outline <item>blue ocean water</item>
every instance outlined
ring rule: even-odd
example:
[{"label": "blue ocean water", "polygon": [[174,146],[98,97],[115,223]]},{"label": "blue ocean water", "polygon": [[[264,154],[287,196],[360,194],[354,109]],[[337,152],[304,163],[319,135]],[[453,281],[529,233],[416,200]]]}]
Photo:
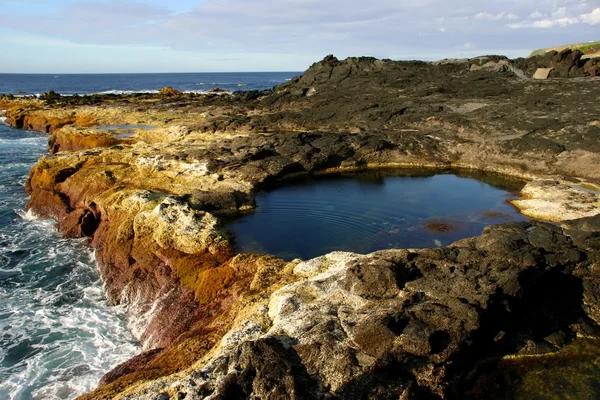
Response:
[{"label": "blue ocean water", "polygon": [[269,89],[301,74],[301,72],[256,72],[252,73],[172,73],[148,74],[0,74],[0,94],[31,95],[40,94],[52,90],[63,95],[104,93],[125,94],[138,92],[145,93],[155,93],[165,86],[170,86],[182,92],[189,92],[202,93],[216,87],[229,91]]}]

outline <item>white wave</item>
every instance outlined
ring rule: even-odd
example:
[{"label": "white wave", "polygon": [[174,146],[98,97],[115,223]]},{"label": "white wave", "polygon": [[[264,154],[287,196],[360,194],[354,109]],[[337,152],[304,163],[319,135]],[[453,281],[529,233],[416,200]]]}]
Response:
[{"label": "white wave", "polygon": [[[86,94],[78,94],[81,96],[106,95],[122,95],[145,94],[156,94],[160,93],[160,90],[152,89],[130,90],[125,90],[114,89],[110,90],[103,91]],[[206,94],[211,93],[210,90],[186,90],[182,93]],[[201,86],[208,85],[214,86],[217,85],[234,85],[227,83],[209,83],[199,83],[195,85]],[[15,97],[29,97],[34,96],[39,98],[41,94],[39,92],[35,94],[27,94],[15,95]],[[60,93],[61,96],[67,97],[74,96],[74,94],[68,94]],[[240,83],[235,85],[239,87],[247,86],[248,84]]]},{"label": "white wave", "polygon": [[149,90],[151,89],[145,90],[121,90],[113,89],[115,90],[110,90],[98,92],[93,94],[106,95],[111,95],[109,94],[117,95],[121,95],[142,94],[158,94],[160,90]]},{"label": "white wave", "polygon": [[26,94],[20,93],[22,94],[14,94],[13,96],[16,98],[21,98],[34,97],[38,97],[42,94],[37,93],[35,94]]},{"label": "white wave", "polygon": [[87,287],[83,289],[84,296],[84,300],[85,299],[93,301],[102,301],[104,298],[104,294],[101,288],[96,286],[91,286],[93,287]]},{"label": "white wave", "polygon": [[[29,170],[31,168],[31,164],[29,163],[6,163],[1,165],[1,167],[4,169],[14,168],[21,169],[25,169]],[[3,187],[3,185],[0,185],[0,187]]]},{"label": "white wave", "polygon": [[[92,296],[77,297],[78,290],[73,288],[81,285],[83,278],[93,270],[93,263],[77,262],[80,266],[65,275],[63,282],[52,289],[19,287],[8,292],[0,305],[0,312],[11,312],[10,320],[0,321],[0,331],[4,332],[5,343],[0,352],[0,357],[11,352],[21,352],[22,343],[30,343],[31,352],[8,371],[7,378],[0,382],[0,398],[19,400],[28,399],[71,399],[91,390],[96,386],[98,381],[107,371],[138,353],[139,349],[122,323],[115,322],[115,313],[122,316],[122,310],[109,307],[103,298],[97,281],[84,291]],[[73,247],[64,239],[62,260],[86,256],[80,252],[82,246]],[[43,262],[49,257],[40,257],[39,262]],[[10,330],[6,329],[6,323],[10,323]],[[49,268],[57,268],[60,262]]]},{"label": "white wave", "polygon": [[203,94],[224,95],[231,94],[231,92],[230,91],[220,92],[212,92],[209,90],[186,90],[182,93],[191,94],[196,94],[200,95]]},{"label": "white wave", "polygon": [[4,269],[0,268],[0,277],[5,278],[11,276],[18,275],[22,274],[22,269],[20,268],[8,269]]},{"label": "white wave", "polygon": [[40,220],[40,218],[41,217],[37,216],[31,209],[27,211],[19,210],[16,211],[17,213],[23,220],[31,222]]},{"label": "white wave", "polygon": [[30,137],[14,139],[0,139],[0,144],[9,144],[30,145],[44,145],[48,142],[46,138],[39,136],[41,137]]},{"label": "white wave", "polygon": [[7,118],[5,117],[0,117],[0,123],[5,124],[6,124],[6,122]]}]

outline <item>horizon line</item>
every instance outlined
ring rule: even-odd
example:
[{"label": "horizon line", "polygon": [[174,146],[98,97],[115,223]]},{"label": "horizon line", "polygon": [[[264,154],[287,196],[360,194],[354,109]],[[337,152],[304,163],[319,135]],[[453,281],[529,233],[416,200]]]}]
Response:
[{"label": "horizon line", "polygon": [[0,72],[0,75],[53,75],[57,76],[62,75],[108,75],[131,74],[231,74],[238,73],[242,74],[247,73],[247,74],[254,73],[292,73],[303,72],[306,70],[283,70],[281,71],[217,71],[195,72]]}]

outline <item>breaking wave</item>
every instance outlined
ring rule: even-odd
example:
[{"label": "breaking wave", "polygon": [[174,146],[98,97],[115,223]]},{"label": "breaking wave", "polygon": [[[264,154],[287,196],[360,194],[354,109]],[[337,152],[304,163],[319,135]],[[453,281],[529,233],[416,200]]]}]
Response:
[{"label": "breaking wave", "polygon": [[24,211],[27,200],[24,185],[29,170],[38,158],[47,151],[47,135],[17,130],[1,125],[0,132],[0,398],[14,400],[37,399],[72,399],[95,388],[100,378],[111,369],[139,352],[140,348],[126,327],[122,309],[108,306],[104,298],[100,278],[95,265],[94,254],[84,240],[60,238],[53,221],[39,218],[30,211]]}]

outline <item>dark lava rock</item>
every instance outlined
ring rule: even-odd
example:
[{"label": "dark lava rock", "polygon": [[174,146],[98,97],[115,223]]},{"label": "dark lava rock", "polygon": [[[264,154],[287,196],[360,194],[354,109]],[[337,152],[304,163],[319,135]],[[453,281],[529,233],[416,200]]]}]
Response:
[{"label": "dark lava rock", "polygon": [[[481,236],[462,240],[444,249],[390,250],[347,259],[343,270],[308,283],[296,283],[286,290],[286,302],[299,311],[289,313],[289,320],[280,306],[279,325],[294,324],[289,334],[269,335],[241,343],[204,372],[195,384],[204,390],[196,393],[200,398],[211,395],[215,398],[314,399],[438,399],[491,398],[480,385],[494,388],[494,381],[486,381],[485,371],[501,362],[506,355],[529,356],[551,355],[573,341],[578,334],[600,335],[597,305],[600,297],[600,274],[588,248],[581,247],[558,227],[547,223],[528,222],[506,224],[487,228]],[[587,221],[573,221],[574,232],[581,226],[591,230],[597,221],[593,218]],[[304,289],[296,295],[294,285],[309,285]]]}]

